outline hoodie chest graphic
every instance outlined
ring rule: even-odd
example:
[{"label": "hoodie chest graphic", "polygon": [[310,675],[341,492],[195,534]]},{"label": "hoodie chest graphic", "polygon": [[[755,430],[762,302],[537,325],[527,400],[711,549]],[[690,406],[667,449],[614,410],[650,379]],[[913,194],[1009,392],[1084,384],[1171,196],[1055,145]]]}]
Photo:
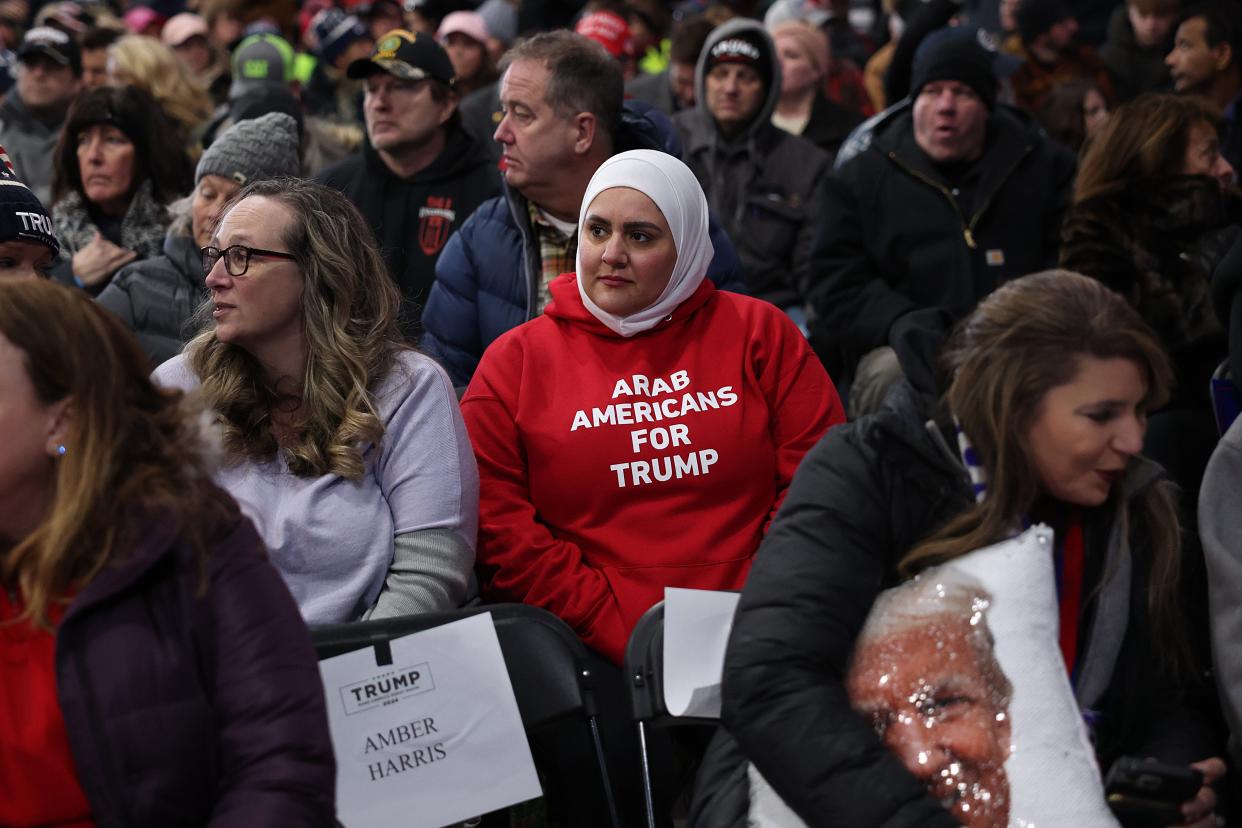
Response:
[{"label": "hoodie chest graphic", "polygon": [[428,256],[437,255],[443,247],[453,230],[456,214],[452,207],[452,197],[429,196],[424,206],[420,207],[418,212],[419,222],[418,238],[421,251]]},{"label": "hoodie chest graphic", "polygon": [[634,375],[617,379],[609,402],[601,406],[576,410],[570,430],[624,427],[629,429],[627,447],[631,455],[609,464],[619,489],[708,474],[721,457],[716,449],[698,447],[691,435],[690,424],[683,421],[687,416],[734,406],[740,399],[732,385],[705,391],[696,391],[688,371],[680,369],[666,378]]}]

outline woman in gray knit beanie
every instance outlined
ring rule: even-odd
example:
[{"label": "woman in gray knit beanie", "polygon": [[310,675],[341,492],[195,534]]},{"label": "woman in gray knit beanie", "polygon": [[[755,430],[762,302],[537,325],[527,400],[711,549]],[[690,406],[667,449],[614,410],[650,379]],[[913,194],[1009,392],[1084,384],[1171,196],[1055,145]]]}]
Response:
[{"label": "woman in gray knit beanie", "polygon": [[164,241],[162,255],[129,265],[118,273],[98,300],[119,316],[132,329],[155,366],[179,353],[192,332],[191,317],[207,296],[203,281],[200,249],[208,245],[222,207],[243,185],[256,180],[300,175],[300,140],[295,120],[285,113],[270,113],[254,119],[240,121],[218,136],[203,154],[196,169],[195,188],[191,196],[173,205],[174,220]]}]

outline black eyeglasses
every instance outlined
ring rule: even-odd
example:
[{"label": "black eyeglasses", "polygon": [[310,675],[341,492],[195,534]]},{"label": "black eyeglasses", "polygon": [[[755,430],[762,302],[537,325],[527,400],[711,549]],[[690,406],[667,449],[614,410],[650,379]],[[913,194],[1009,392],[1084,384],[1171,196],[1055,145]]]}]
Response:
[{"label": "black eyeglasses", "polygon": [[237,277],[243,276],[247,271],[252,256],[264,256],[296,261],[295,255],[289,253],[253,248],[242,245],[234,245],[222,250],[212,246],[201,248],[200,252],[202,257],[202,273],[205,278],[216,263],[223,257],[226,271],[230,276]]}]

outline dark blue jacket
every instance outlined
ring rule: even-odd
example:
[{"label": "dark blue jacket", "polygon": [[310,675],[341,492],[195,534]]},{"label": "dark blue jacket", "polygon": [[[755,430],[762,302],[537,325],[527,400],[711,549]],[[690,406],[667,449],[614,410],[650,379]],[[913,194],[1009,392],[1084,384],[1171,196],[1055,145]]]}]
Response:
[{"label": "dark blue jacket", "polygon": [[[541,275],[540,254],[524,196],[505,185],[505,195],[483,202],[446,244],[436,265],[436,277],[422,316],[424,332],[420,347],[442,363],[456,386],[467,385],[486,347],[503,333],[537,316],[537,288]],[[681,158],[681,146],[671,122],[660,112],[639,101],[626,101],[617,151],[643,148],[661,150]],[[743,293],[741,264],[726,234],[713,215],[711,222],[711,239],[716,251],[708,275],[719,288]]]}]

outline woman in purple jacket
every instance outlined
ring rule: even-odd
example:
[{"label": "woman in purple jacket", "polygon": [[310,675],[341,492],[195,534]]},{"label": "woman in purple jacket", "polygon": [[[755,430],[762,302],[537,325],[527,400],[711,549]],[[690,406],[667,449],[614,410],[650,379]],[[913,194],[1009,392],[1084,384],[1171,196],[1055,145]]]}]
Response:
[{"label": "woman in purple jacket", "polygon": [[296,607],[249,521],[211,480],[201,418],[179,392],[153,387],[137,343],[110,314],[79,293],[44,280],[0,283],[0,640],[0,825],[127,826],[333,826],[335,766],[315,654]]}]

